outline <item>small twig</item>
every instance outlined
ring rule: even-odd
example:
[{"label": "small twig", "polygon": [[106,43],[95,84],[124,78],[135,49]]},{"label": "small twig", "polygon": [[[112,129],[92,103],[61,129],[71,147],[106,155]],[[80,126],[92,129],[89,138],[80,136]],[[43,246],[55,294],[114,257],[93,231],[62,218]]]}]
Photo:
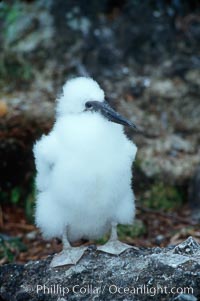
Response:
[{"label": "small twig", "polygon": [[3,213],[1,205],[0,208],[0,227],[3,227]]},{"label": "small twig", "polygon": [[11,222],[9,223],[9,227],[13,227],[21,229],[29,230],[33,230],[36,228],[32,225],[24,224],[20,224]]}]

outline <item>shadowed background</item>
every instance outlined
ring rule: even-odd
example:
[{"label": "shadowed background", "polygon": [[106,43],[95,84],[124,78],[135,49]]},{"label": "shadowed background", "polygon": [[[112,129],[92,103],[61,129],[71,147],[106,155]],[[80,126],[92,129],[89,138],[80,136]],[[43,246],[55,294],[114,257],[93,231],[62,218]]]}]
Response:
[{"label": "shadowed background", "polygon": [[145,246],[162,246],[175,243],[190,235],[200,240],[199,224],[200,192],[200,151],[199,147],[200,135],[199,127],[200,105],[200,6],[198,1],[173,0],[169,1],[160,0],[144,1],[129,0],[79,1],[64,0],[52,1],[39,0],[37,1],[0,1],[0,162],[0,253],[1,263],[14,260],[21,261],[39,258],[59,250],[61,246],[55,242],[44,242],[33,224],[33,211],[35,198],[34,183],[35,170],[32,151],[33,142],[44,133],[47,133],[53,124],[55,100],[67,78],[81,75],[94,77],[106,91],[108,100],[117,110],[136,123],[145,134],[141,135],[128,131],[129,137],[134,140],[138,147],[137,158],[133,168],[133,184],[137,199],[137,218],[134,227],[120,226],[119,231],[121,239],[133,244]]}]

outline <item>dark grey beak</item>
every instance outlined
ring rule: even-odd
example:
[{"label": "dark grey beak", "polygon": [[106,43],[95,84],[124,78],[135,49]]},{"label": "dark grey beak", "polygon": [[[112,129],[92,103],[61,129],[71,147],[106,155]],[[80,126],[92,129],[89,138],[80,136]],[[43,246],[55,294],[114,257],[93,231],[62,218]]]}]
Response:
[{"label": "dark grey beak", "polygon": [[134,129],[135,130],[137,130],[137,126],[125,118],[113,109],[111,107],[106,101],[102,102],[94,101],[88,101],[85,105],[87,111],[94,111],[99,112],[110,121],[116,123],[121,124],[125,126],[128,126]]}]

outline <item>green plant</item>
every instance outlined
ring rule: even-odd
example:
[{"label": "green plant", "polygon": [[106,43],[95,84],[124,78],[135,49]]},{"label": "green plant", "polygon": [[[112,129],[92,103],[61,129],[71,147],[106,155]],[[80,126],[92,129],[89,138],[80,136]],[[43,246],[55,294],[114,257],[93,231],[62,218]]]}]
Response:
[{"label": "green plant", "polygon": [[11,198],[10,196],[11,203],[15,204],[19,203],[19,202],[21,198],[22,192],[21,187],[14,187],[11,191]]},{"label": "green plant", "polygon": [[119,225],[118,228],[118,234],[120,239],[123,240],[127,238],[125,237],[129,237],[133,238],[138,237],[146,233],[146,228],[144,224],[141,220],[137,219],[136,219],[132,225]]},{"label": "green plant", "polygon": [[0,202],[3,203],[19,204],[22,198],[22,188],[18,186],[14,186],[16,187],[13,187],[9,190],[5,190],[5,191],[1,189],[0,190]]},{"label": "green plant", "polygon": [[162,182],[156,182],[151,188],[151,189],[146,195],[146,199],[144,200],[144,204],[148,207],[150,208],[168,210],[173,209],[179,207],[182,203],[182,196],[178,189],[175,187],[165,184]]},{"label": "green plant", "polygon": [[32,68],[30,64],[21,57],[10,51],[8,51],[3,55],[1,55],[0,60],[0,76],[3,80],[3,82],[8,81],[18,81],[25,82],[29,81],[32,78],[33,74]]},{"label": "green plant", "polygon": [[27,219],[30,223],[34,223],[34,216],[35,196],[35,185],[34,174],[29,180],[25,187],[23,186],[15,186],[10,189],[11,190],[4,191],[0,189],[0,202],[6,204],[4,203],[9,203],[14,205],[19,206],[24,208],[24,212]]},{"label": "green plant", "polygon": [[1,234],[0,236],[0,257],[1,261],[3,258],[5,262],[13,262],[16,256],[19,252],[23,252],[27,250],[27,248],[22,242],[19,238],[13,238],[5,239]]},{"label": "green plant", "polygon": [[2,2],[0,8],[0,18],[4,20],[4,34],[6,34],[9,25],[15,23],[15,22],[21,15],[21,8],[22,10],[21,3],[17,1],[15,3],[11,4],[5,3],[7,2]]},{"label": "green plant", "polygon": [[18,19],[23,18],[23,6],[21,2],[16,1],[12,4],[8,4],[4,2],[0,3],[0,19],[2,27],[2,32],[4,39],[4,41],[1,46],[5,49],[1,52],[0,59],[0,84],[2,87],[10,85],[13,87],[13,85],[25,84],[29,82],[33,77],[33,69],[30,63],[26,60],[24,56],[18,52],[17,52],[11,48],[13,41],[16,42],[18,38],[18,34],[15,32],[18,20]]}]

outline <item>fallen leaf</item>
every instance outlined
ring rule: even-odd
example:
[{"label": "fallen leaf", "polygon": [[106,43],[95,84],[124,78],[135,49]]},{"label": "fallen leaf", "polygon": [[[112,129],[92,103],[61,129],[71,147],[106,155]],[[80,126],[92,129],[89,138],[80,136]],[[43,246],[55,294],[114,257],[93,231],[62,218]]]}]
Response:
[{"label": "fallen leaf", "polygon": [[0,117],[1,117],[5,116],[8,112],[8,108],[6,103],[4,101],[0,100]]}]

